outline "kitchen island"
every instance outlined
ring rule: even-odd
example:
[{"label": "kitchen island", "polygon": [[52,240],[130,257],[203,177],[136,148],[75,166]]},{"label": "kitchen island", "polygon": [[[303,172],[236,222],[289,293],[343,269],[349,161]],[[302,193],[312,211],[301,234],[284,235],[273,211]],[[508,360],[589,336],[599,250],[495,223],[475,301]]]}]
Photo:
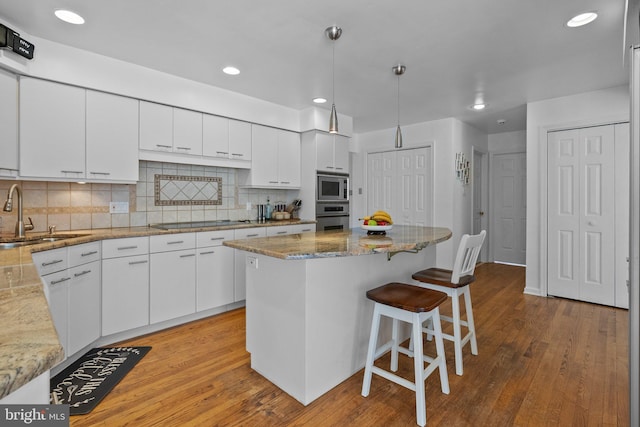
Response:
[{"label": "kitchen island", "polygon": [[[246,252],[246,346],[251,355],[251,367],[303,404],[307,405],[364,367],[373,308],[373,304],[366,299],[366,291],[391,281],[411,281],[411,273],[435,265],[435,244],[450,239],[451,231],[445,228],[406,226],[395,226],[385,235],[368,235],[365,230],[358,229],[336,232],[316,232],[243,240],[225,241],[223,244]],[[383,325],[381,335],[391,331]]]}]

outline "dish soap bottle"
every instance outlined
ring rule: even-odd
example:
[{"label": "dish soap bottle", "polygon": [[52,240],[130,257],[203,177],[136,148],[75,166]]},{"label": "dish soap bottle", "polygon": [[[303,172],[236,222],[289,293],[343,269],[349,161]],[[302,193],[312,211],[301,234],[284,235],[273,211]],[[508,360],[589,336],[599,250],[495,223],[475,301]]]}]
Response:
[{"label": "dish soap bottle", "polygon": [[269,197],[268,196],[267,200],[265,216],[266,219],[271,219],[272,213],[272,206],[271,206]]}]

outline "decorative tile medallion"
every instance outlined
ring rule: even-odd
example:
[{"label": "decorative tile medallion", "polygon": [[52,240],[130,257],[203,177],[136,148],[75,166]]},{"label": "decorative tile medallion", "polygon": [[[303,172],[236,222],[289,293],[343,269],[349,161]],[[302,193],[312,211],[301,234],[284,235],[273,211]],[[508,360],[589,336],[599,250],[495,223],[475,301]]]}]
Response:
[{"label": "decorative tile medallion", "polygon": [[204,205],[222,205],[222,178],[218,177],[200,177],[176,175],[168,175],[154,174],[154,184],[155,206],[162,206]]}]

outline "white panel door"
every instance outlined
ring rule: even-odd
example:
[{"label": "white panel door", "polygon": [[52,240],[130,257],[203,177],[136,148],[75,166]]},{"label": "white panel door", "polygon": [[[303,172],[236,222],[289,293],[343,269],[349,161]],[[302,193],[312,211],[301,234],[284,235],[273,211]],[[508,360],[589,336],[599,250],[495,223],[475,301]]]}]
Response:
[{"label": "white panel door", "polygon": [[370,153],[367,157],[367,199],[368,203],[366,215],[373,213],[372,206],[382,206],[383,188],[383,153]]},{"label": "white panel door", "polygon": [[588,128],[549,133],[548,140],[548,294],[613,306],[615,298],[615,272],[614,268],[615,252],[615,204],[614,126],[600,126]]},{"label": "white panel door", "polygon": [[431,159],[431,148],[426,148],[415,149],[398,151],[396,156],[397,185],[394,190],[397,200],[393,209],[396,223],[407,225],[428,226],[432,225],[432,196]]},{"label": "white panel door", "polygon": [[495,261],[524,265],[526,260],[526,153],[511,153],[509,154],[498,154],[493,157],[492,185],[494,197],[492,205],[493,221],[493,244]]}]

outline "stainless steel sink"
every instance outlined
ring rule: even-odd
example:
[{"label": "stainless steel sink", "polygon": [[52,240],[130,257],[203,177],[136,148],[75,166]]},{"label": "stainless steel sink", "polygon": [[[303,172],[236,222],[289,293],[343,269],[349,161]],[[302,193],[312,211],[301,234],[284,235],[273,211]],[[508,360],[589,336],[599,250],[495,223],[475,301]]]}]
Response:
[{"label": "stainless steel sink", "polygon": [[10,249],[19,247],[32,245],[52,242],[74,238],[86,236],[86,234],[58,234],[52,235],[29,236],[25,238],[20,238],[16,239],[12,238],[0,238],[0,249]]}]

